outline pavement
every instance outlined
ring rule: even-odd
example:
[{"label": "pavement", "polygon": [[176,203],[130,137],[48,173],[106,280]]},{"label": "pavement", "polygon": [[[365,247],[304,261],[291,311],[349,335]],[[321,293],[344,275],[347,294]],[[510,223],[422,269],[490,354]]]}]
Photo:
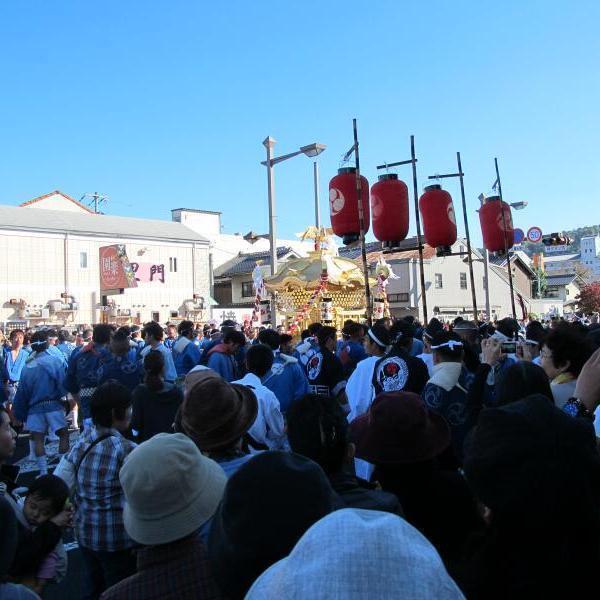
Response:
[{"label": "pavement", "polygon": [[[63,538],[68,559],[68,570],[65,578],[61,583],[48,585],[43,594],[44,600],[78,600],[80,596],[80,591],[82,571],[81,555],[72,529],[66,529]],[[29,460],[29,434],[23,434],[19,436],[13,462],[21,468],[17,481],[20,486],[28,487],[39,473],[36,462]],[[46,451],[49,457],[56,455],[58,450],[58,442],[46,442]],[[71,445],[77,440],[79,433],[73,430],[70,435]],[[48,469],[51,473],[56,463]]]}]

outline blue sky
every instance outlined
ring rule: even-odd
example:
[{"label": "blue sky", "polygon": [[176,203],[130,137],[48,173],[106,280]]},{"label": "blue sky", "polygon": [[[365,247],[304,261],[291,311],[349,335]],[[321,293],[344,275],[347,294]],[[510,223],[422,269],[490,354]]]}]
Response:
[{"label": "blue sky", "polygon": [[[169,219],[169,209],[182,206],[222,211],[225,232],[266,231],[268,226],[263,139],[270,134],[278,140],[276,151],[284,154],[316,140],[329,146],[320,158],[322,198],[327,200],[327,184],[352,140],[352,117],[358,117],[362,171],[373,184],[376,164],[409,158],[409,134],[416,134],[420,188],[428,174],[455,170],[455,152],[461,150],[473,236],[481,239],[475,210],[479,192],[488,191],[494,179],[493,156],[499,157],[506,200],[528,200],[529,206],[514,217],[517,226],[539,225],[545,231],[600,223],[598,151],[600,136],[600,37],[597,32],[600,3],[591,1],[424,2],[384,1],[224,2],[111,0],[103,2],[5,0],[0,6],[0,113],[2,117],[1,204],[15,204],[58,188],[75,197],[97,190],[111,197],[107,213]],[[275,168],[279,235],[290,236],[312,221],[312,162],[300,156]],[[447,186],[458,203],[458,181]],[[328,222],[326,201],[321,210]]]}]

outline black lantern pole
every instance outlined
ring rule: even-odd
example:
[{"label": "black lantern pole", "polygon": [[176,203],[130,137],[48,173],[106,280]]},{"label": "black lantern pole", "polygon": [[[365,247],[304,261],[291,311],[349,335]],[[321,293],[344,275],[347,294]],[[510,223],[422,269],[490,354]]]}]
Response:
[{"label": "black lantern pole", "polygon": [[478,313],[474,278],[469,226],[468,222],[464,184],[464,174],[462,170],[461,157],[460,152],[457,152],[457,162],[460,185],[464,222],[467,245],[468,260],[468,264],[470,276],[474,323],[478,324]]},{"label": "black lantern pole", "polygon": [[[439,174],[428,176],[428,179],[459,178],[463,213],[465,231],[465,235],[467,243],[467,257],[470,276],[471,287],[472,309],[475,323],[478,323],[478,312],[474,279],[472,254],[471,249],[470,234],[469,230],[464,187],[464,175],[462,167],[460,152],[457,152],[457,160],[458,172],[446,174]],[[452,252],[443,254],[446,256],[462,256],[466,253],[462,252],[455,253]]]},{"label": "black lantern pole", "polygon": [[[420,216],[418,201],[418,185],[416,163],[418,162],[415,151],[415,135],[410,135],[411,149],[411,159],[378,165],[377,170],[386,169],[409,164],[412,165],[414,203],[417,236],[417,244],[416,248],[403,245],[398,249],[405,251],[417,249],[419,254],[420,282],[424,321],[425,325],[428,323],[428,311],[426,293],[426,288],[424,268],[423,247]],[[395,247],[387,250],[394,251]]]},{"label": "black lantern pole", "polygon": [[353,147],[355,158],[356,172],[355,170],[359,221],[361,253],[363,266],[363,271],[365,283],[365,290],[367,314],[367,322],[370,327],[372,324],[372,316],[371,295],[369,283],[369,277],[366,250],[365,231],[365,222],[362,201],[362,196],[363,192],[360,171],[359,144],[357,130],[357,121],[355,117],[353,120],[353,129],[354,143]]},{"label": "black lantern pole", "polygon": [[[506,255],[510,294],[512,314],[514,320],[516,320],[516,311],[514,295],[514,288],[511,265],[506,226],[506,220],[504,206],[505,205],[501,204],[501,211],[503,224],[504,242],[504,247]],[[497,187],[499,199],[502,204],[503,200],[502,191],[498,162],[498,159],[494,158],[496,174],[496,181],[493,187]]]}]

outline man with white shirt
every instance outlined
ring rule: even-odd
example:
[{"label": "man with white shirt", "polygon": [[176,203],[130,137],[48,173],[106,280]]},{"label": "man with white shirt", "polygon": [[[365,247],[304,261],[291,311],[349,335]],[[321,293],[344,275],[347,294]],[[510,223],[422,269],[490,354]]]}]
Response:
[{"label": "man with white shirt", "polygon": [[173,360],[172,353],[163,343],[164,332],[162,328],[158,323],[152,321],[145,324],[143,330],[143,335],[146,345],[140,353],[141,361],[153,350],[157,350],[163,354],[165,364],[164,381],[168,383],[176,383],[177,375]]},{"label": "man with white shirt", "polygon": [[263,344],[256,344],[249,348],[246,355],[246,365],[248,373],[241,379],[234,382],[252,389],[258,401],[258,411],[257,416],[248,433],[256,444],[250,444],[257,449],[265,449],[274,450],[282,448],[285,440],[285,434],[284,421],[277,398],[274,393],[261,383],[261,379],[270,371],[273,361],[273,354],[271,348]]}]

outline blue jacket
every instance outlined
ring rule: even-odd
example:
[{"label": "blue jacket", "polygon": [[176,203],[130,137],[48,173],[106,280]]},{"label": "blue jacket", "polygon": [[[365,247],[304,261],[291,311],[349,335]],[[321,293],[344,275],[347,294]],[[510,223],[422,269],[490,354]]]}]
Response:
[{"label": "blue jacket", "polygon": [[140,362],[139,361],[135,349],[131,349],[125,356],[118,356],[111,353],[107,359],[100,364],[97,374],[98,378],[98,386],[110,379],[114,379],[132,391],[141,383],[143,375]]},{"label": "blue jacket", "polygon": [[201,350],[191,341],[188,338],[180,337],[172,348],[172,353],[175,369],[178,377],[185,376],[189,371],[200,363],[201,355]]},{"label": "blue jacket", "polygon": [[68,391],[72,394],[77,394],[81,388],[93,387],[97,387],[98,383],[98,370],[102,363],[110,358],[110,352],[107,346],[103,345],[99,345],[93,342],[76,348],[71,355],[68,362],[66,386]]},{"label": "blue jacket", "polygon": [[230,355],[220,350],[220,343],[212,348],[209,354],[207,362],[207,366],[212,369],[224,378],[226,381],[231,382],[237,379],[235,359]]},{"label": "blue jacket", "polygon": [[178,338],[172,339],[174,338],[165,338],[163,344],[164,342],[164,346],[169,350],[172,350],[178,339]]},{"label": "blue jacket", "polygon": [[65,386],[65,364],[47,351],[43,351],[30,356],[21,374],[20,382],[15,396],[14,411],[16,418],[24,422],[29,414],[35,414],[46,413],[64,410],[61,400],[67,393]]},{"label": "blue jacket", "polygon": [[357,364],[367,356],[366,352],[362,343],[352,340],[348,340],[339,345],[336,354],[340,360],[344,369],[345,376],[348,378],[355,369]]},{"label": "blue jacket", "polygon": [[61,343],[56,346],[64,355],[66,359],[67,360],[68,360],[70,356],[75,349],[77,347],[73,343],[65,341]]},{"label": "blue jacket", "polygon": [[274,359],[272,367],[269,373],[264,376],[262,383],[274,393],[279,401],[281,412],[286,414],[293,402],[298,400],[309,392],[309,384],[303,369],[296,358],[282,354],[277,349],[274,353]]},{"label": "blue jacket", "polygon": [[424,349],[424,345],[422,341],[421,340],[417,338],[413,338],[413,342],[410,353],[411,356],[415,357],[423,353]]},{"label": "blue jacket", "polygon": [[3,363],[2,367],[5,367],[6,373],[2,373],[4,382],[4,374],[7,380],[18,382],[20,379],[21,373],[25,365],[27,359],[30,354],[30,350],[28,350],[24,347],[22,347],[17,357],[16,361],[13,362],[11,349],[5,350]]},{"label": "blue jacket", "polygon": [[[170,350],[169,351],[161,341],[154,350],[162,353],[164,361],[164,380],[169,383],[175,383],[177,376],[173,360],[173,356]],[[140,354],[140,361],[143,369],[143,360],[153,349],[150,345],[146,345]]]},{"label": "blue jacket", "polygon": [[67,366],[68,359],[66,355],[57,347],[59,346],[49,345],[47,351],[48,354],[55,357],[60,360],[64,363],[65,367]]}]

